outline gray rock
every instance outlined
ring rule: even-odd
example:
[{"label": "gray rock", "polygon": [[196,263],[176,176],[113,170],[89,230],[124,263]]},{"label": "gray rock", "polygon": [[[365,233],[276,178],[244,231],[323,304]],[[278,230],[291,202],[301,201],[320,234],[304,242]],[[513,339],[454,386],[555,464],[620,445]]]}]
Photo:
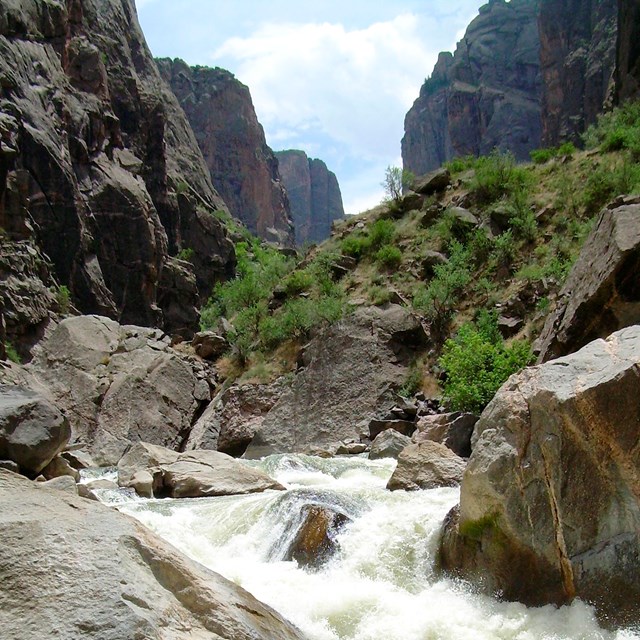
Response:
[{"label": "gray rock", "polygon": [[224,352],[228,350],[230,346],[226,338],[211,331],[204,331],[196,334],[192,341],[192,345],[195,349],[197,355],[204,359],[209,359],[214,360],[221,356]]},{"label": "gray rock", "polygon": [[78,491],[76,482],[74,478],[68,475],[62,475],[39,483],[39,485],[53,490],[78,495]]},{"label": "gray rock", "polygon": [[411,186],[414,191],[420,194],[427,196],[431,195],[440,191],[444,191],[451,182],[451,178],[449,170],[441,167],[415,179],[415,180]]},{"label": "gray rock", "polygon": [[381,433],[387,430],[394,430],[406,436],[411,436],[414,432],[416,428],[416,424],[413,420],[391,419],[375,419],[370,421],[368,427],[369,437],[372,441]]},{"label": "gray rock", "polygon": [[394,429],[389,429],[381,432],[373,441],[369,453],[369,459],[393,458],[397,459],[403,449],[412,443],[411,438],[402,434]]},{"label": "gray rock", "polygon": [[412,444],[403,449],[398,458],[398,464],[387,485],[388,490],[416,490],[455,486],[459,484],[467,462],[455,454],[447,446],[431,441],[425,441],[418,444]]},{"label": "gray rock", "polygon": [[65,450],[60,455],[75,469],[80,470],[98,466],[90,455],[85,450]]},{"label": "gray rock", "polygon": [[118,463],[118,485],[125,487],[131,487],[144,496],[184,498],[252,493],[272,489],[282,490],[284,487],[262,472],[238,461],[223,453],[207,450],[179,453],[146,443],[139,442],[130,449]]},{"label": "gray rock", "polygon": [[444,568],[473,582],[486,592],[501,592],[505,598],[533,605],[569,603],[576,596],[596,606],[599,614],[611,624],[637,624],[637,603],[640,596],[640,501],[637,490],[637,470],[640,465],[640,453],[636,445],[640,428],[640,376],[640,326],[633,326],[615,333],[606,340],[594,341],[576,353],[526,370],[508,379],[485,409],[474,431],[473,452],[462,481],[459,519],[449,518],[442,543],[441,555]]},{"label": "gray rock", "polygon": [[455,223],[468,228],[472,228],[478,226],[479,222],[478,218],[468,210],[462,207],[457,206],[455,207],[451,207],[446,210],[446,215],[447,215],[454,219]]},{"label": "gray rock", "polygon": [[76,482],[80,479],[80,475],[78,471],[70,465],[68,461],[60,455],[56,455],[47,466],[42,469],[42,474],[49,480],[59,477],[65,476],[69,476]]},{"label": "gray rock", "polygon": [[272,453],[293,452],[309,452],[313,449],[335,450],[339,442],[360,441],[361,436],[368,437],[368,423],[377,416],[387,414],[396,402],[395,390],[403,384],[416,349],[423,347],[427,339],[419,320],[406,309],[397,305],[390,305],[385,308],[370,307],[357,310],[354,314],[320,332],[305,349],[304,356],[305,368],[297,374],[290,388],[286,390],[266,416],[245,454],[249,458],[258,458]]},{"label": "gray rock", "polygon": [[23,471],[36,475],[65,447],[71,435],[71,430],[68,422],[58,409],[40,395],[28,389],[18,386],[0,385],[0,458],[11,460],[19,465]]},{"label": "gray rock", "polygon": [[575,351],[596,338],[604,338],[614,331],[640,322],[640,291],[637,284],[637,275],[640,268],[640,203],[635,199],[615,203],[601,213],[562,289],[556,309],[547,319],[536,345],[540,362]]},{"label": "gray rock", "polygon": [[[31,640],[48,640],[54,628],[60,637],[90,640],[122,640],[126,638],[156,638],[160,640],[174,640],[187,637],[208,640],[231,638],[235,640],[302,640],[303,635],[277,613],[234,584],[186,557],[133,519],[101,504],[75,496],[49,490],[8,472],[0,471],[0,611],[0,624],[3,640],[23,640],[27,629]],[[33,584],[37,584],[37,607],[33,606]]]},{"label": "gray rock", "polygon": [[455,412],[444,414],[428,415],[420,418],[416,424],[417,429],[411,438],[415,444],[429,440],[443,444],[459,456],[467,459],[471,454],[471,440],[475,424],[479,421],[477,415]]}]

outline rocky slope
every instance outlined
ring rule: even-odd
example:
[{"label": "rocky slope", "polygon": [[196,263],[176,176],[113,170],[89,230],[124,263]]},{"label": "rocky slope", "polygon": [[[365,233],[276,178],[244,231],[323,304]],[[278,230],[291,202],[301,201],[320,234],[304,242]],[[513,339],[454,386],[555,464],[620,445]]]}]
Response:
[{"label": "rocky slope", "polygon": [[[83,312],[95,312],[129,322],[186,331],[194,326],[195,314],[172,314],[177,295],[176,282],[191,289],[191,306],[201,295],[207,295],[216,280],[230,276],[234,269],[234,251],[221,223],[209,212],[226,207],[212,186],[204,162],[187,121],[175,97],[162,80],[140,30],[133,0],[25,1],[3,0],[0,15],[0,225],[11,240],[28,241],[42,250],[51,261],[56,282],[68,286],[76,304]],[[190,249],[192,266],[172,259],[181,249]]]},{"label": "rocky slope", "polygon": [[302,150],[287,150],[275,153],[279,163],[279,171],[288,194],[295,231],[295,241],[298,246],[308,243],[320,242],[329,237],[333,221],[344,218],[344,211],[340,189],[336,176],[330,171],[322,160],[309,158]]},{"label": "rocky slope", "polygon": [[537,2],[518,0],[506,3],[502,0],[493,0],[480,9],[480,15],[471,23],[453,55],[447,53],[441,54],[432,75],[421,88],[420,95],[405,118],[405,133],[402,143],[402,155],[404,168],[418,175],[439,167],[443,162],[457,156],[487,154],[495,147],[512,151],[518,160],[528,159],[528,151],[539,146],[541,132],[540,111],[541,82],[537,17]]},{"label": "rocky slope", "polygon": [[198,66],[192,68],[181,60],[162,59],[157,61],[161,74],[170,85],[186,114],[207,164],[213,184],[224,199],[231,213],[243,222],[251,232],[265,239],[287,245],[293,243],[293,232],[289,214],[289,202],[278,172],[278,164],[272,151],[266,143],[264,132],[257,118],[248,88],[223,69]]},{"label": "rocky slope", "polygon": [[540,3],[539,27],[540,31],[540,56],[543,81],[542,118],[543,127],[542,146],[554,146],[565,140],[577,141],[580,135],[596,118],[602,110],[609,91],[616,60],[616,35],[618,20],[618,9],[616,0],[554,0]]}]

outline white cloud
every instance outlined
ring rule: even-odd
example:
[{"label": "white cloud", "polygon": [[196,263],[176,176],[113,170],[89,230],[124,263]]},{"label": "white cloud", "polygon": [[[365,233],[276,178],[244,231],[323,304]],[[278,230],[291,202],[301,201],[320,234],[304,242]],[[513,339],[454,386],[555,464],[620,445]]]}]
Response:
[{"label": "white cloud", "polygon": [[403,14],[390,21],[376,23],[364,29],[347,30],[343,25],[327,23],[291,24],[265,24],[248,37],[234,37],[225,42],[213,53],[213,61],[223,65],[229,61],[239,79],[250,87],[257,113],[267,132],[307,128],[328,136],[369,159],[397,154],[403,130],[404,115],[416,97],[422,80],[435,63],[436,53],[428,49],[428,41],[420,29],[420,20],[413,14]]}]

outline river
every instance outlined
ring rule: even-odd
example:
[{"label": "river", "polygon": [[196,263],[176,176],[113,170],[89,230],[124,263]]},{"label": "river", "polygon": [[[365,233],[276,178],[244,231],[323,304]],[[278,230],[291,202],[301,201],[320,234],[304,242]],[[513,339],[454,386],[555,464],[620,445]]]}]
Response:
[{"label": "river", "polygon": [[[146,500],[113,492],[103,492],[102,499],[133,516],[195,560],[234,581],[287,617],[314,640],[639,640],[640,633],[629,630],[606,632],[597,625],[592,609],[579,601],[567,607],[528,608],[518,603],[505,603],[473,592],[468,586],[434,576],[433,567],[440,525],[446,513],[458,500],[458,489],[447,488],[413,492],[387,492],[384,487],[396,464],[393,460],[370,461],[359,457],[325,459],[293,455],[279,455],[247,463],[260,468],[286,486],[288,491],[214,498]],[[351,521],[338,535],[339,551],[320,570],[300,569],[295,561],[282,560],[300,521],[301,508],[307,504],[322,504],[350,517]]]}]

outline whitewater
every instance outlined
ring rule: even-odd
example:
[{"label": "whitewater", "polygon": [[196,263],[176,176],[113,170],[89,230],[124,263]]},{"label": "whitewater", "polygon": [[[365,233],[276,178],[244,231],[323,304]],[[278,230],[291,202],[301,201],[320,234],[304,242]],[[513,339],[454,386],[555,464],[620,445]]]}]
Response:
[{"label": "whitewater", "polygon": [[[145,500],[124,492],[102,491],[101,499],[134,517],[195,560],[230,579],[284,615],[313,640],[640,640],[639,630],[604,631],[598,624],[592,608],[577,600],[571,606],[531,608],[475,593],[469,586],[437,575],[434,568],[440,527],[447,512],[458,502],[459,492],[455,487],[412,492],[388,491],[384,488],[397,463],[393,459],[373,461],[357,457],[324,459],[315,457],[284,454],[250,462],[286,486],[288,490],[214,498]],[[301,567],[294,561],[283,560],[299,528],[306,505],[324,506],[351,519],[337,534],[338,551],[318,570]]]}]

